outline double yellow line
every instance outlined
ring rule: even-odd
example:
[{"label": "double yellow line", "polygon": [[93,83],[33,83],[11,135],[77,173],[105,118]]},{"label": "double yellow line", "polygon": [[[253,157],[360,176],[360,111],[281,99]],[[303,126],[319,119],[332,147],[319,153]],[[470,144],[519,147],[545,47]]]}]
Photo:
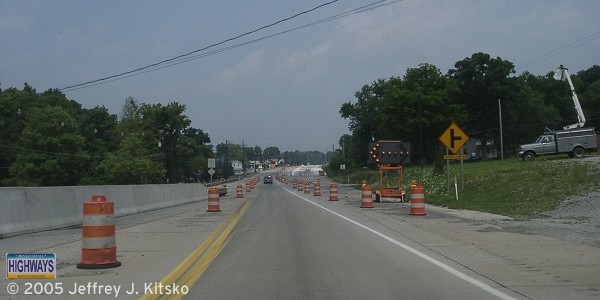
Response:
[{"label": "double yellow line", "polygon": [[[231,233],[248,207],[252,199],[248,196],[242,206],[209,236],[209,238],[203,243],[182,262],[159,282],[164,286],[175,284],[180,287],[186,285],[189,289],[193,286],[223,249],[227,243]],[[168,295],[146,294],[139,299],[142,300],[169,299],[181,299],[186,295],[176,295],[174,294]]]}]

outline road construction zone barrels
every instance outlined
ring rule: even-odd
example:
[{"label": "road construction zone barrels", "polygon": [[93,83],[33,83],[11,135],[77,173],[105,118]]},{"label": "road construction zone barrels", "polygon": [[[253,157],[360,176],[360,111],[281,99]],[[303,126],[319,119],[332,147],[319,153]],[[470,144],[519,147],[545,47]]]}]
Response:
[{"label": "road construction zone barrels", "polygon": [[330,196],[329,201],[338,201],[338,191],[337,184],[334,182],[330,182],[329,188],[330,190]]},{"label": "road construction zone barrels", "polygon": [[220,208],[219,199],[219,189],[214,187],[212,187],[208,189],[208,207],[207,212],[221,212]]},{"label": "road construction zone barrels", "polygon": [[310,181],[306,180],[304,183],[304,193],[306,194],[310,194]]},{"label": "road construction zone barrels", "polygon": [[321,196],[320,185],[320,181],[316,181],[318,182],[315,182],[314,187],[314,191],[313,196]]},{"label": "road construction zone barrels", "polygon": [[251,192],[251,189],[250,182],[247,178],[245,181],[246,192]]},{"label": "road construction zone barrels", "polygon": [[93,195],[91,201],[83,203],[82,247],[82,257],[81,262],[77,264],[77,268],[82,269],[98,269],[118,267],[122,264],[116,260],[116,239],[115,235],[116,231],[114,221],[114,203],[107,201],[105,196],[101,195]]},{"label": "road construction zone barrels", "polygon": [[293,190],[296,190],[298,186],[298,181],[297,179],[293,179]]},{"label": "road construction zone barrels", "polygon": [[370,185],[366,184],[362,186],[361,204],[360,208],[373,208],[372,189]]},{"label": "road construction zone barrels", "polygon": [[424,185],[416,185],[411,187],[411,200],[410,215],[426,215],[425,210]]},{"label": "road construction zone barrels", "polygon": [[241,198],[245,197],[243,195],[243,189],[241,184],[238,184],[236,190],[236,198]]}]

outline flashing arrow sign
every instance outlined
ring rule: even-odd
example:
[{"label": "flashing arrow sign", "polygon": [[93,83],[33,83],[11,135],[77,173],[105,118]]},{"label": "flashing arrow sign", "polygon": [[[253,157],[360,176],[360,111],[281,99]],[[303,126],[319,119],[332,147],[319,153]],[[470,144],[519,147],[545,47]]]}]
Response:
[{"label": "flashing arrow sign", "polygon": [[459,149],[464,145],[469,138],[456,123],[452,122],[448,128],[439,138],[440,142],[454,154],[456,154]]}]

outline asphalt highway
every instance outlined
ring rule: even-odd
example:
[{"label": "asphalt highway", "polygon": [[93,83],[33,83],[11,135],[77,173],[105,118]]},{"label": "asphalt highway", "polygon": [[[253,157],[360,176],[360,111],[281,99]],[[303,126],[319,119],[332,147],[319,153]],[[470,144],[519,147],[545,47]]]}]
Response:
[{"label": "asphalt highway", "polygon": [[57,261],[56,280],[6,280],[6,257],[0,257],[0,299],[326,299],[599,299],[600,292],[600,252],[598,248],[542,236],[509,232],[487,220],[504,217],[475,212],[451,210],[427,205],[427,216],[408,215],[409,203],[375,203],[374,208],[360,208],[360,191],[339,183],[339,201],[329,201],[328,179],[314,176],[310,180],[321,179],[322,197],[307,193],[293,189],[291,182],[293,178],[303,179],[303,171],[290,178],[287,185],[277,180],[272,184],[263,184],[261,180],[251,192],[244,192],[244,198],[237,198],[234,188],[220,200],[220,212],[207,212],[207,199],[198,202],[140,214],[116,218],[117,259],[123,264],[116,268],[89,270],[75,268],[81,260],[81,228],[68,228],[0,239],[0,252],[5,253],[55,253]]},{"label": "asphalt highway", "polygon": [[260,187],[246,213],[240,220],[223,250],[192,288],[188,296],[195,299],[403,299],[511,299],[512,292],[445,258],[424,248],[389,228],[382,227],[371,219],[344,207],[338,202],[329,202],[326,196],[316,197],[292,190],[289,186],[267,184]]}]

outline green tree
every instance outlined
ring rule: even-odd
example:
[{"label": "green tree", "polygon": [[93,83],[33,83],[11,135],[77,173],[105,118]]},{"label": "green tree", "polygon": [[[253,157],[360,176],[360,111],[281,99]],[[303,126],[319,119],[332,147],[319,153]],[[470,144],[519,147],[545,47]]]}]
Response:
[{"label": "green tree", "polygon": [[138,130],[138,131],[131,132],[124,136],[118,150],[113,153],[109,153],[105,159],[97,166],[96,170],[99,174],[98,179],[102,184],[142,184],[159,183],[163,175],[163,169],[159,161],[155,159],[156,154],[153,150],[146,147],[148,143],[147,139],[151,137]]},{"label": "green tree", "polygon": [[187,180],[199,180],[203,174],[208,168],[207,161],[214,156],[210,146],[210,137],[200,129],[190,127],[183,130],[183,134],[177,147],[176,155],[184,160],[184,163],[180,164],[181,169],[181,173],[185,175]]},{"label": "green tree", "polygon": [[185,158],[178,157],[176,152],[183,130],[187,128],[191,123],[188,117],[183,114],[185,110],[185,106],[176,102],[172,102],[165,106],[161,104],[141,104],[141,111],[143,118],[144,128],[149,131],[149,134],[154,136],[156,141],[160,141],[160,152],[164,157],[165,167],[167,171],[167,177],[170,183],[175,183],[186,176],[182,172],[182,164],[186,163]]},{"label": "green tree", "polygon": [[503,60],[499,57],[495,58],[491,58],[489,54],[479,52],[473,55],[455,63],[455,69],[449,69],[448,74],[457,81],[460,92],[460,103],[464,105],[468,112],[469,119],[462,127],[470,133],[470,137],[484,141],[492,139],[499,141],[499,127],[498,100],[503,100],[508,99],[507,94],[514,85],[511,85],[509,76],[515,73],[514,66],[510,61]]},{"label": "green tree", "polygon": [[77,122],[74,116],[70,115],[63,107],[44,107],[31,109],[24,129],[22,134],[20,146],[22,151],[17,155],[16,160],[10,167],[10,172],[13,176],[9,181],[12,185],[27,186],[42,186],[77,185],[83,173],[84,167],[90,157],[83,151],[85,139],[77,133]]},{"label": "green tree", "polygon": [[95,173],[95,169],[108,153],[116,151],[118,147],[119,143],[117,132],[117,126],[118,122],[116,114],[111,115],[106,108],[97,106],[91,109],[83,109],[79,117],[78,126],[79,132],[85,140],[84,147],[84,151],[90,154],[90,159],[86,167],[86,170],[81,182],[83,184],[92,184],[96,183]]},{"label": "green tree", "polygon": [[270,147],[265,148],[262,153],[262,156],[266,159],[279,159],[281,155],[279,148],[274,146],[270,146]]},{"label": "green tree", "polygon": [[26,124],[26,119],[29,115],[29,111],[33,108],[37,97],[36,91],[26,84],[23,90],[19,90],[15,88],[11,88],[0,91],[0,182],[2,182],[10,177],[9,168],[15,162],[17,155],[23,151],[19,149],[22,132]]}]

